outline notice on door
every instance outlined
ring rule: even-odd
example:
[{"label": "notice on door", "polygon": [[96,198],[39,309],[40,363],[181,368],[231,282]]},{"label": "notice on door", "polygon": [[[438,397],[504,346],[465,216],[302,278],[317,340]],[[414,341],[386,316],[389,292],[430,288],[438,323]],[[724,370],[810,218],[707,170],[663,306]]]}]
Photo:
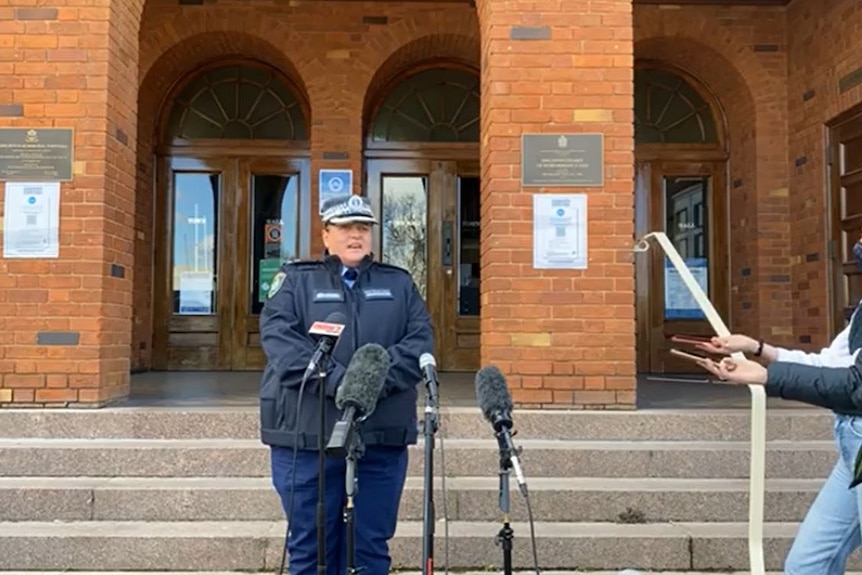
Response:
[{"label": "notice on door", "polygon": [[5,189],[5,204],[3,226],[3,236],[4,240],[3,257],[13,259],[59,258],[59,224],[60,182],[7,182]]},{"label": "notice on door", "polygon": [[[665,320],[705,320],[706,316],[683,281],[678,272],[669,259],[665,258]],[[704,258],[685,258],[685,262],[699,286],[705,294],[709,294],[708,267],[708,260]]]}]

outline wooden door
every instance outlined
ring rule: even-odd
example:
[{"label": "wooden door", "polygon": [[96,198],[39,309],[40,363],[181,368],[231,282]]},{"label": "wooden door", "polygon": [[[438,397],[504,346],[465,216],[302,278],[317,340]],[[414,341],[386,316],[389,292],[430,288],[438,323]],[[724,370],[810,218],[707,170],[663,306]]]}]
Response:
[{"label": "wooden door", "polygon": [[858,109],[830,127],[829,144],[831,219],[832,237],[831,245],[833,305],[832,320],[833,336],[843,329],[850,316],[862,297],[862,270],[858,266],[852,251],[853,246],[862,234],[862,110]]},{"label": "wooden door", "polygon": [[368,196],[382,224],[374,230],[375,254],[382,260],[409,270],[425,300],[432,318],[436,343],[435,356],[439,371],[473,371],[479,367],[479,189],[478,166],[472,162],[416,160],[369,160],[367,167]]},{"label": "wooden door", "polygon": [[[641,236],[651,231],[664,231],[677,249],[721,316],[728,322],[729,297],[727,265],[728,261],[727,196],[723,162],[673,161],[655,161],[638,165],[636,177],[637,233]],[[669,339],[675,334],[713,336],[714,332],[661,249],[655,244],[637,268],[638,345],[639,371],[649,373],[695,373],[698,369],[690,363],[670,355],[669,350],[674,345]]]},{"label": "wooden door", "polygon": [[308,163],[306,159],[287,159],[263,155],[263,159],[224,157],[211,158],[169,157],[160,160],[157,200],[155,275],[153,368],[159,370],[261,370],[266,364],[259,343],[259,315],[270,280],[282,262],[299,255],[307,256],[310,233],[310,204]]},{"label": "wooden door", "polygon": [[309,174],[307,160],[270,158],[256,160],[244,159],[238,160],[238,193],[236,199],[236,222],[233,264],[228,271],[232,280],[231,296],[233,306],[231,350],[231,369],[236,370],[263,370],[267,360],[260,346],[259,317],[269,289],[271,280],[285,261],[308,253],[310,232],[310,196],[301,192],[309,187]]},{"label": "wooden door", "polygon": [[232,199],[236,186],[235,161],[218,158],[201,159],[172,157],[160,160],[157,182],[155,244],[153,369],[183,370],[230,369],[232,362],[231,354],[224,352],[230,349],[233,307],[229,297],[233,282],[229,274],[222,273],[230,258],[231,247],[236,241]]}]

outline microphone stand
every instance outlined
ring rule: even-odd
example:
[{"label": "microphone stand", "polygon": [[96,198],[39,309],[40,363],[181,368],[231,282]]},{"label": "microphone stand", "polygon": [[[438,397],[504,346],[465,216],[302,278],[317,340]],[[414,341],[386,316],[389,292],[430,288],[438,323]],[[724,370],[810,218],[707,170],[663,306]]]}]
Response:
[{"label": "microphone stand", "polygon": [[510,474],[511,464],[510,453],[502,428],[496,435],[500,451],[499,486],[499,506],[502,516],[503,524],[495,540],[495,544],[501,546],[503,551],[503,575],[512,575],[512,542],[514,534],[509,522],[510,506]]},{"label": "microphone stand", "polygon": [[327,571],[326,564],[326,535],[325,490],[325,441],[326,427],[325,423],[326,407],[326,393],[325,384],[327,373],[324,367],[328,361],[330,354],[326,353],[321,359],[319,365],[321,366],[317,371],[319,399],[318,462],[318,482],[317,521],[317,575],[326,575]]},{"label": "microphone stand", "polygon": [[361,439],[358,427],[358,420],[351,424],[352,430],[348,442],[346,461],[346,502],[343,516],[346,529],[346,567],[347,575],[356,575],[361,569],[356,568],[355,545],[354,496],[358,492],[356,470],[357,462],[364,454],[364,445]]},{"label": "microphone stand", "polygon": [[434,403],[431,394],[430,388],[426,387],[423,427],[424,437],[424,485],[423,518],[423,552],[422,575],[432,575],[434,570],[434,537],[435,517],[433,467],[433,454],[435,446],[435,434],[438,429],[437,407]]}]

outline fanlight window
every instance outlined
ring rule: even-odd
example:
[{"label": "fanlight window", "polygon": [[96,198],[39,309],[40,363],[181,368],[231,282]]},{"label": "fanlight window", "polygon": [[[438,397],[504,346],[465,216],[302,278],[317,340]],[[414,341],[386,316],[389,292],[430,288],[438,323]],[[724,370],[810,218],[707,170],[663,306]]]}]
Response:
[{"label": "fanlight window", "polygon": [[634,85],[635,141],[642,144],[662,143],[671,144],[718,143],[718,134],[710,106],[686,80],[678,75],[665,71],[653,69],[637,69],[635,73]]},{"label": "fanlight window", "polygon": [[480,125],[480,85],[478,77],[468,72],[450,69],[432,69],[409,76],[390,91],[373,120],[371,136],[374,142],[478,142]]},{"label": "fanlight window", "polygon": [[167,136],[171,139],[244,139],[308,140],[308,130],[302,110],[292,89],[271,71],[255,67],[234,65],[208,71],[197,78],[184,88],[176,99],[169,118]]}]

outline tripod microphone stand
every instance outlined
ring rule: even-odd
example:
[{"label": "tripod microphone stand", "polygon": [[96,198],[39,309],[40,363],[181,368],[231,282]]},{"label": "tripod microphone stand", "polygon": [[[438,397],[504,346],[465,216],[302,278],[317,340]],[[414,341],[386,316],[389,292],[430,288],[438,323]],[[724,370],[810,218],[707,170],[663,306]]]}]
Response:
[{"label": "tripod microphone stand", "polygon": [[433,391],[430,386],[426,388],[424,418],[423,422],[425,463],[424,472],[423,530],[423,552],[422,575],[432,575],[434,570],[434,535],[435,517],[433,467],[433,455],[435,444],[435,436],[439,425],[436,405],[433,396]]},{"label": "tripod microphone stand", "polygon": [[361,569],[355,566],[355,532],[354,509],[354,498],[358,490],[356,472],[357,461],[364,455],[364,447],[357,427],[359,422],[353,422],[350,426],[350,434],[347,442],[348,446],[346,460],[346,502],[343,517],[346,529],[346,551],[347,555],[346,564],[347,575],[356,575]]},{"label": "tripod microphone stand", "polygon": [[503,551],[503,575],[512,575],[512,542],[514,533],[509,522],[510,506],[510,471],[512,467],[510,451],[506,441],[505,434],[501,431],[496,434],[500,451],[499,486],[499,506],[502,516],[503,524],[495,540],[496,544],[501,546]]}]

